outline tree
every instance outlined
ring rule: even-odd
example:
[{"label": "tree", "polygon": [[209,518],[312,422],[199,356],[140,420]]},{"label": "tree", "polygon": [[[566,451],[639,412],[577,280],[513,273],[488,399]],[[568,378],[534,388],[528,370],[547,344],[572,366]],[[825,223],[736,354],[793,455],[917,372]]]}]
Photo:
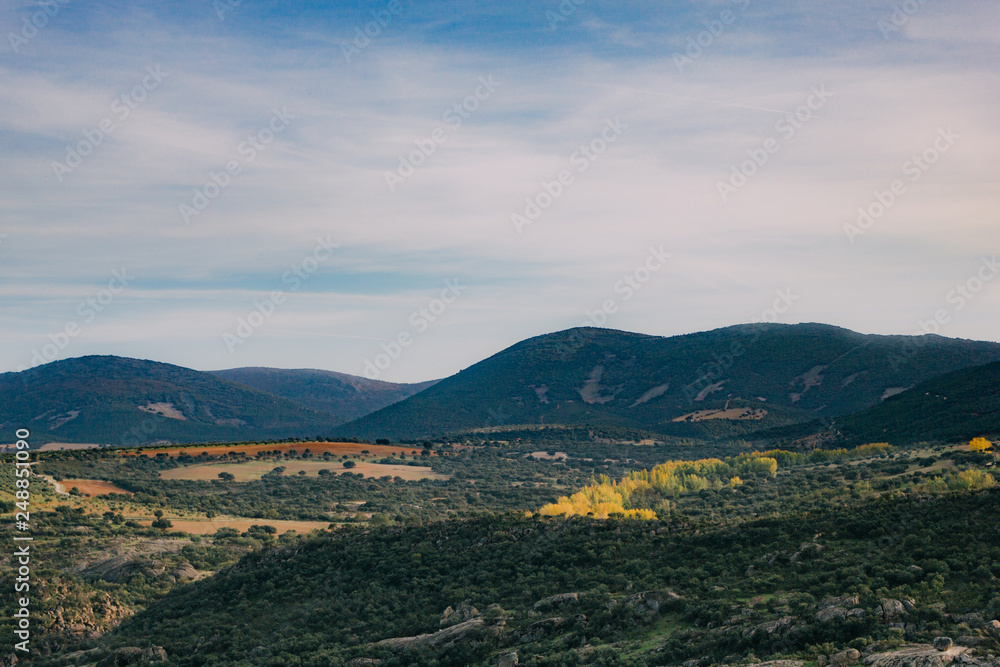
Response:
[{"label": "tree", "polygon": [[350,469],[355,467],[356,463],[351,460],[347,460],[349,461],[344,461],[342,465],[344,469]]},{"label": "tree", "polygon": [[218,474],[218,478],[223,481],[230,482],[235,480],[235,476],[231,473],[223,471]]},{"label": "tree", "polygon": [[992,443],[984,437],[976,437],[971,440],[969,447],[971,451],[989,451],[992,447]]}]

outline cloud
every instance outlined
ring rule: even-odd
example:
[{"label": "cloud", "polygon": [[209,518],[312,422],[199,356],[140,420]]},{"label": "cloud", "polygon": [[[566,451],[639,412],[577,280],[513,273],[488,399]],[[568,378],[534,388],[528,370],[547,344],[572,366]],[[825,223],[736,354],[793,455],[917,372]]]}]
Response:
[{"label": "cloud", "polygon": [[[992,158],[1000,146],[994,119],[999,89],[988,53],[968,49],[965,30],[994,21],[987,5],[926,7],[898,38],[882,39],[878,12],[860,3],[837,8],[793,3],[749,8],[683,72],[672,56],[731,1],[654,10],[645,3],[580,5],[580,13],[552,32],[536,3],[450,19],[444,10],[412,5],[347,64],[339,45],[371,17],[359,6],[295,15],[242,5],[220,21],[206,6],[182,3],[167,12],[143,5],[113,17],[80,7],[45,28],[22,53],[0,56],[0,132],[6,138],[0,173],[9,187],[1,194],[0,299],[15,306],[0,315],[0,330],[8,339],[0,365],[15,368],[115,267],[128,266],[138,275],[133,287],[65,353],[128,353],[204,368],[221,368],[231,360],[220,336],[269,291],[288,288],[281,277],[328,236],[341,246],[265,326],[234,354],[231,365],[315,366],[355,373],[447,279],[462,278],[471,287],[388,373],[388,379],[416,380],[447,375],[521,338],[580,324],[652,245],[663,245],[675,257],[607,326],[670,335],[750,320],[774,300],[774,290],[792,288],[802,295],[787,320],[818,320],[875,332],[908,333],[982,251],[996,246]],[[843,228],[948,126],[962,137],[853,245]],[[51,166],[110,114],[117,128],[60,183]],[[986,313],[999,297],[993,290],[969,306],[950,331],[967,338],[996,338]],[[568,169],[574,180],[520,235],[510,219]],[[124,120],[110,106],[158,64],[169,74]],[[718,187],[771,137],[780,145],[727,202]],[[187,224],[179,211],[234,161],[240,169]],[[817,85],[834,93],[787,137],[777,124],[804,105]],[[250,158],[240,147],[267,127],[276,108],[295,118]],[[609,118],[628,127],[582,170],[573,159],[598,141]],[[430,140],[435,150],[392,192],[385,177]],[[501,83],[462,117],[453,110],[476,94],[482,76]],[[0,16],[12,27],[21,21],[17,7]]]}]

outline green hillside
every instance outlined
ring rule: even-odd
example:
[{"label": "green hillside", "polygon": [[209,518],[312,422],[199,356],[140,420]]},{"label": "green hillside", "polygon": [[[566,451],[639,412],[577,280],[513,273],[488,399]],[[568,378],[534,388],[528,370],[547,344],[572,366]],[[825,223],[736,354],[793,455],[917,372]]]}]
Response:
[{"label": "green hillside", "polygon": [[[721,437],[738,435],[826,416],[843,415],[876,405],[884,398],[936,376],[965,367],[1000,360],[1000,344],[929,336],[917,337],[864,335],[833,326],[817,324],[785,325],[763,324],[737,326],[700,333],[666,338],[595,328],[574,329],[528,339],[476,364],[414,396],[337,429],[344,435],[361,437],[422,438],[445,432],[462,432],[505,425],[552,424],[616,426],[690,437]],[[701,411],[738,410],[743,419],[703,419]],[[691,414],[685,422],[673,420]]]},{"label": "green hillside", "polygon": [[840,420],[839,427],[846,436],[855,440],[902,442],[909,440],[965,440],[984,435],[1000,435],[1000,363],[992,363],[956,371],[926,381],[905,392],[892,397],[879,405]]},{"label": "green hillside", "polygon": [[427,665],[444,666],[495,665],[500,657],[516,652],[522,665],[678,665],[693,658],[699,665],[756,662],[771,656],[814,656],[851,648],[888,650],[903,640],[928,642],[940,633],[956,637],[1000,611],[1000,536],[982,531],[1000,511],[1000,492],[991,491],[919,500],[900,497],[713,527],[688,520],[543,520],[505,516],[410,527],[344,531],[283,548],[265,548],[206,581],[179,589],[128,621],[110,638],[115,645],[163,645],[173,665]]},{"label": "green hillside", "polygon": [[311,436],[327,432],[335,422],[330,416],[308,409],[287,399],[262,392],[200,372],[164,363],[110,356],[85,356],[51,363],[21,372],[0,374],[0,429],[11,433],[18,428],[29,428],[33,442],[83,442],[114,445],[135,445],[153,442],[235,441],[286,437]]},{"label": "green hillside", "polygon": [[433,385],[436,381],[408,384],[390,383],[331,371],[311,369],[287,369],[251,367],[211,371],[215,376],[289,399],[313,410],[330,414],[336,423],[343,423],[370,413],[411,396]]}]

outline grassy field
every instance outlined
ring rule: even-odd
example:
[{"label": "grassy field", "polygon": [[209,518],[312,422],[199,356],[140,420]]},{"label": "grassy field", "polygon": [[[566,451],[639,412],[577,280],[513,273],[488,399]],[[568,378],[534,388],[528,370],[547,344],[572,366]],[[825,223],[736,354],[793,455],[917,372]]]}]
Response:
[{"label": "grassy field", "polygon": [[219,473],[226,472],[232,474],[237,482],[258,480],[278,466],[285,467],[284,478],[298,476],[301,471],[307,476],[318,476],[320,469],[328,469],[332,475],[348,472],[369,477],[397,476],[407,480],[430,479],[447,479],[447,477],[433,472],[430,468],[404,465],[379,464],[367,461],[358,461],[352,469],[345,469],[340,461],[287,461],[277,462],[269,459],[268,461],[226,462],[188,466],[162,471],[160,475],[162,479],[205,481],[218,479]]},{"label": "grassy field", "polygon": [[111,493],[118,493],[132,495],[132,493],[118,487],[110,482],[98,480],[80,479],[66,479],[56,483],[56,490],[68,492],[75,487],[82,493],[86,495],[95,496]]}]

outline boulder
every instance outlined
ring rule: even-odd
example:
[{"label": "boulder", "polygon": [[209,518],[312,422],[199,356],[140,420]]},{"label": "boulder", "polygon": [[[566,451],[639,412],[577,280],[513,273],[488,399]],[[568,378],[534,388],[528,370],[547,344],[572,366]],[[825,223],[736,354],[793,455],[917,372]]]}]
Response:
[{"label": "boulder", "polygon": [[501,655],[497,663],[497,667],[516,667],[519,663],[518,655],[516,651],[513,651],[508,653]]},{"label": "boulder", "polygon": [[861,655],[858,650],[851,648],[830,656],[830,665],[833,667],[844,667],[856,664],[860,661]]},{"label": "boulder", "polygon": [[938,637],[933,640],[933,648],[939,651],[946,651],[950,649],[953,645],[953,641],[949,637],[945,637],[941,636],[943,637]]},{"label": "boulder", "polygon": [[176,581],[191,581],[200,578],[201,574],[189,563],[183,562],[171,573]]},{"label": "boulder", "polygon": [[351,660],[346,663],[346,667],[374,667],[382,664],[382,660],[373,658],[358,657]]}]

